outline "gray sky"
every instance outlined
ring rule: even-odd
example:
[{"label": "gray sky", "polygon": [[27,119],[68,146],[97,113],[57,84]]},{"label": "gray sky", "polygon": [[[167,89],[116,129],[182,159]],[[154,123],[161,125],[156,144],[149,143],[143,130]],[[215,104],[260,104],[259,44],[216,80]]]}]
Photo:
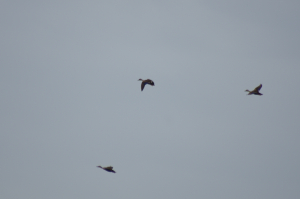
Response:
[{"label": "gray sky", "polygon": [[[0,48],[1,123],[0,128],[0,197],[7,199],[50,199],[111,198],[142,199],[165,198],[246,199],[261,198],[265,199],[300,198],[300,170],[300,117],[299,94],[300,77],[300,24],[299,1],[256,0],[248,1],[229,0],[203,1],[54,1],[1,1],[0,6],[1,43]],[[247,96],[246,89],[253,89],[261,83],[263,96]],[[141,93],[139,78],[152,79],[155,83],[155,87],[147,86]],[[95,166],[114,166],[116,174],[105,172]]]}]

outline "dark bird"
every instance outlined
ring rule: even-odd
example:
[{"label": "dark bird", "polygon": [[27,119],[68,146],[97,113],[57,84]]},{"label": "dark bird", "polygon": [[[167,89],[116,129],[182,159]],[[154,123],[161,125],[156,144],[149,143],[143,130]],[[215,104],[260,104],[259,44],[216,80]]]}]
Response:
[{"label": "dark bird", "polygon": [[106,167],[96,166],[103,169],[104,170],[105,170],[109,172],[116,173],[113,169],[113,167],[111,166]]},{"label": "dark bird", "polygon": [[154,82],[153,81],[149,79],[143,80],[144,79],[140,79],[137,81],[142,81],[141,86],[141,90],[142,92],[146,84],[148,84],[152,86],[154,86]]},{"label": "dark bird", "polygon": [[255,95],[264,95],[259,92],[262,87],[262,84],[260,84],[260,85],[253,90],[254,91],[245,90],[245,92],[249,92],[248,95],[254,94]]}]

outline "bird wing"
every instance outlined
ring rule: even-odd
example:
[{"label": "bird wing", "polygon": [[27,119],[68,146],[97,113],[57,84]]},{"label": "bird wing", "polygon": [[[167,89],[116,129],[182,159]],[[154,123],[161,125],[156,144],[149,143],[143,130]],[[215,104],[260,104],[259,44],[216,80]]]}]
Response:
[{"label": "bird wing", "polygon": [[262,88],[262,84],[259,85],[259,86],[254,89],[254,91],[258,91],[257,92]]},{"label": "bird wing", "polygon": [[141,84],[141,90],[142,92],[144,88],[146,83],[143,81]]},{"label": "bird wing", "polygon": [[114,168],[112,166],[108,166],[108,167],[105,168],[111,170]]}]

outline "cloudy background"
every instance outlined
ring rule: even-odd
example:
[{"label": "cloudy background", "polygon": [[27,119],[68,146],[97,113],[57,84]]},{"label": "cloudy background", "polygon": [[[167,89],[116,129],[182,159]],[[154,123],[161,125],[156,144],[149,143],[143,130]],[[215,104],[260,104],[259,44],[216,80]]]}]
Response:
[{"label": "cloudy background", "polygon": [[[0,87],[1,91],[0,104],[0,197],[7,199],[40,199],[123,198],[127,199],[180,198],[230,199],[234,198],[295,199],[300,197],[300,116],[300,67],[300,24],[299,1],[260,0],[250,1],[229,0],[225,1],[84,1],[4,1],[0,2]],[[141,93],[139,78],[152,79],[155,83],[155,87],[147,86]],[[261,83],[263,96],[247,96],[246,89],[252,90]],[[112,165],[117,173],[109,173],[96,167],[98,165],[107,166]]]}]

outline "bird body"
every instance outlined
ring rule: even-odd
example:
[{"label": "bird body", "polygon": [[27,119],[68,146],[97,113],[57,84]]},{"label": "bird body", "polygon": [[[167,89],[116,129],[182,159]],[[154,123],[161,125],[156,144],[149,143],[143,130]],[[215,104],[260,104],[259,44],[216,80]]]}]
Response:
[{"label": "bird body", "polygon": [[154,82],[153,81],[149,79],[143,80],[144,79],[140,79],[137,81],[142,81],[141,86],[141,90],[142,92],[146,84],[148,84],[152,86],[154,86]]},{"label": "bird body", "polygon": [[259,92],[262,87],[262,84],[260,84],[260,85],[256,87],[253,91],[245,90],[245,92],[248,92],[248,95],[254,94],[255,95],[263,95],[263,94]]},{"label": "bird body", "polygon": [[96,166],[103,169],[104,170],[105,170],[109,172],[116,173],[113,169],[113,167],[111,166],[106,167]]}]

